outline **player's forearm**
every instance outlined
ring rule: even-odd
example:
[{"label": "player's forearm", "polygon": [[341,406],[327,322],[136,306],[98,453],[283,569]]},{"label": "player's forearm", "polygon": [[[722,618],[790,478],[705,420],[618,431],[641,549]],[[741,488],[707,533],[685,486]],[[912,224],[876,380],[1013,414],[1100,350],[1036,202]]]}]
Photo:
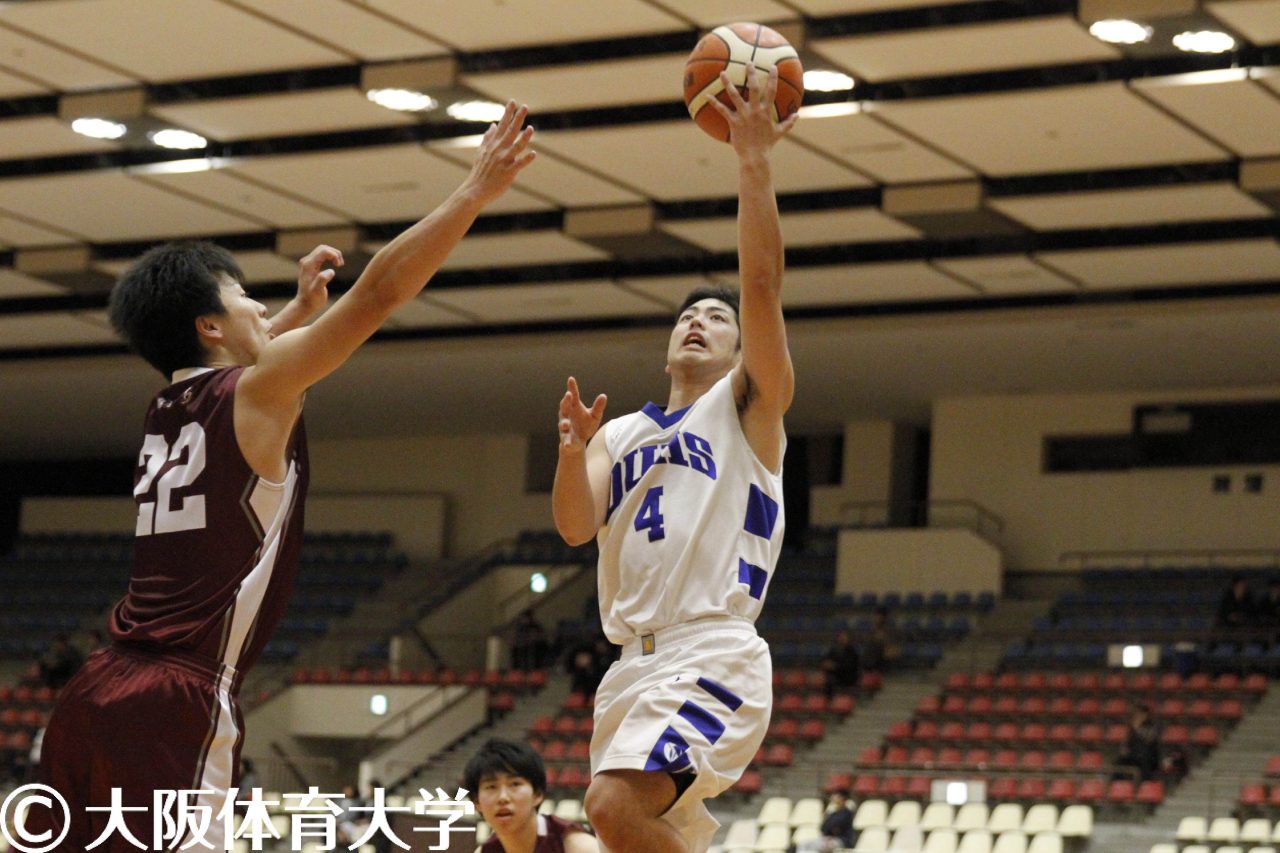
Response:
[{"label": "player's forearm", "polygon": [[306,304],[301,300],[295,297],[270,320],[272,334],[277,336],[305,325],[314,313],[315,309]]},{"label": "player's forearm", "polygon": [[482,195],[468,183],[463,184],[429,215],[399,235],[373,257],[362,275],[360,284],[373,288],[381,299],[393,306],[401,305],[417,295],[465,235],[485,205]]},{"label": "player's forearm", "polygon": [[575,546],[590,541],[598,531],[595,506],[584,453],[569,453],[561,451],[559,458],[553,488],[553,514],[557,530],[567,544]]},{"label": "player's forearm", "polygon": [[769,161],[765,153],[749,152],[739,156],[739,199],[738,222],[739,267],[744,298],[749,298],[756,291],[776,296],[780,289],[784,264],[784,251],[778,210]]}]

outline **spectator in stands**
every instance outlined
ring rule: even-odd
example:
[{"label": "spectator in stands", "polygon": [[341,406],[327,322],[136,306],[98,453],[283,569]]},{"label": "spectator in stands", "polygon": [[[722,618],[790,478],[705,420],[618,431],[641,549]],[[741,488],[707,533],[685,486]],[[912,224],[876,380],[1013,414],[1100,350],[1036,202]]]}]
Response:
[{"label": "spectator in stands", "polygon": [[848,804],[849,792],[843,789],[839,789],[832,792],[826,813],[820,826],[821,838],[799,843],[796,847],[796,853],[825,853],[854,846],[853,813]]},{"label": "spectator in stands", "polygon": [[1230,588],[1225,592],[1218,609],[1217,622],[1219,627],[1239,629],[1249,627],[1255,623],[1255,609],[1246,578],[1242,575],[1235,575],[1232,579]]},{"label": "spectator in stands", "polygon": [[338,817],[336,839],[341,847],[347,847],[362,837],[370,821],[370,812],[354,811],[355,808],[368,808],[369,802],[359,796],[356,786],[349,784],[344,786],[341,797],[333,802],[343,811]]},{"label": "spectator in stands", "polygon": [[464,784],[477,810],[494,832],[478,849],[482,853],[599,853],[599,843],[582,825],[553,816],[537,814],[545,795],[546,773],[541,758],[527,744],[491,739],[469,761],[464,772]]},{"label": "spectator in stands", "polygon": [[50,647],[38,662],[41,681],[50,688],[58,689],[65,685],[80,667],[83,662],[83,658],[79,651],[72,645],[67,634],[59,632],[54,638]]},{"label": "spectator in stands", "polygon": [[544,666],[548,647],[545,629],[537,620],[532,609],[528,608],[521,613],[514,626],[514,637],[512,643],[512,668],[520,670],[530,670],[539,669]]},{"label": "spectator in stands", "polygon": [[569,672],[571,680],[571,691],[588,695],[594,694],[601,676],[592,645],[584,643],[576,647],[571,653],[569,660]]},{"label": "spectator in stands", "polygon": [[1266,627],[1273,629],[1280,629],[1280,576],[1274,576],[1269,579],[1266,590],[1260,598],[1257,609],[1260,620]]},{"label": "spectator in stands", "polygon": [[887,608],[880,606],[874,611],[872,627],[862,646],[861,661],[863,668],[869,671],[884,671],[898,654],[893,641],[892,628],[889,622]]},{"label": "spectator in stands", "polygon": [[860,655],[847,630],[839,630],[836,635],[834,642],[828,649],[819,665],[826,677],[825,690],[828,700],[838,690],[846,692],[856,689],[859,683],[861,666]]},{"label": "spectator in stands", "polygon": [[1126,745],[1116,764],[1135,768],[1141,782],[1157,778],[1161,769],[1160,729],[1153,718],[1149,706],[1139,703],[1134,710],[1129,723]]}]

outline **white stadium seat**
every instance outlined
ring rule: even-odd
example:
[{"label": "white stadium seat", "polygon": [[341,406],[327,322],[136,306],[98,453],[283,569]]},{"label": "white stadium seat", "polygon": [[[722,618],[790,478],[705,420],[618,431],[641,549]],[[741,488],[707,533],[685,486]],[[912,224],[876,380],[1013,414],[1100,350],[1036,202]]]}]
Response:
[{"label": "white stadium seat", "polygon": [[982,829],[975,829],[965,832],[957,848],[957,853],[991,853],[992,841],[992,834],[984,828]]},{"label": "white stadium seat", "polygon": [[1000,833],[997,837],[992,847],[992,853],[1027,853],[1027,835],[1020,830],[1011,830]]},{"label": "white stadium seat", "polygon": [[740,819],[732,822],[723,844],[726,850],[733,848],[754,848],[758,833],[757,824],[754,820],[746,819]]},{"label": "white stadium seat", "polygon": [[791,798],[778,796],[768,798],[763,804],[755,821],[762,826],[773,824],[787,824],[792,808]]},{"label": "white stadium seat", "polygon": [[896,829],[909,826],[918,826],[921,818],[921,808],[918,802],[911,800],[903,800],[894,804],[890,810],[884,824],[891,829]]},{"label": "white stadium seat", "polygon": [[962,833],[977,829],[986,829],[989,813],[988,806],[984,803],[974,802],[963,804],[956,815],[953,827]]},{"label": "white stadium seat", "polygon": [[1265,818],[1251,818],[1242,823],[1239,835],[1239,841],[1243,844],[1265,845],[1270,838],[1271,830],[1271,822]]},{"label": "white stadium seat", "polygon": [[1023,807],[1017,803],[1000,803],[992,810],[986,826],[994,835],[1014,830],[1020,830],[1023,817]]},{"label": "white stadium seat", "polygon": [[1063,853],[1064,847],[1062,836],[1052,831],[1045,831],[1032,836],[1027,847],[1027,853]]},{"label": "white stadium seat", "polygon": [[1175,833],[1175,839],[1180,842],[1194,842],[1203,841],[1207,836],[1207,820],[1201,816],[1188,815],[1181,819]]},{"label": "white stadium seat", "polygon": [[1092,836],[1093,828],[1093,810],[1091,806],[1080,804],[1073,804],[1065,807],[1058,819],[1057,832],[1067,839],[1086,839]]},{"label": "white stadium seat", "polygon": [[756,853],[785,853],[791,842],[791,832],[789,827],[784,824],[773,823],[763,827],[757,837],[755,847]]},{"label": "white stadium seat", "polygon": [[1206,838],[1209,842],[1224,843],[1233,843],[1238,839],[1240,831],[1239,821],[1236,817],[1225,816],[1214,818],[1209,825]]},{"label": "white stadium seat", "polygon": [[860,804],[855,814],[853,823],[854,829],[860,831],[874,827],[883,827],[886,823],[888,807],[884,800],[866,800]]},{"label": "white stadium seat", "polygon": [[821,799],[814,797],[798,799],[792,808],[787,822],[793,827],[808,825],[820,825],[825,815],[825,808]]},{"label": "white stadium seat", "polygon": [[887,853],[889,846],[889,831],[882,826],[867,828],[859,835],[854,850],[858,853]]},{"label": "white stadium seat", "polygon": [[1055,832],[1059,815],[1057,806],[1050,803],[1039,803],[1029,807],[1023,818],[1021,829],[1030,836],[1043,832]]},{"label": "white stadium seat", "polygon": [[955,815],[955,809],[951,804],[943,802],[933,802],[926,807],[921,819],[921,828],[927,831],[944,828],[951,828]]},{"label": "white stadium seat", "polygon": [[922,853],[955,853],[959,842],[959,834],[953,829],[949,827],[940,827],[932,830],[929,834],[924,847]]},{"label": "white stadium seat", "polygon": [[556,806],[554,816],[567,820],[578,822],[584,821],[586,816],[583,807],[582,801],[575,798],[567,798],[559,801]]}]

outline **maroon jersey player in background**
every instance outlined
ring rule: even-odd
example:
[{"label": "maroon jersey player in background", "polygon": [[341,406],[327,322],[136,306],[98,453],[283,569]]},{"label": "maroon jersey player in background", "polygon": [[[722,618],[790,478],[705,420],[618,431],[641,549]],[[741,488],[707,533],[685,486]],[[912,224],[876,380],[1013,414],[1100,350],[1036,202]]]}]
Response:
[{"label": "maroon jersey player in background", "polygon": [[[308,469],[301,412],[305,390],[343,364],[395,309],[417,295],[484,207],[504,193],[532,158],[526,108],[508,104],[504,118],[486,133],[469,176],[441,206],[378,252],[353,287],[310,327],[302,325],[327,299],[326,286],[342,255],[322,245],[302,260],[298,298],[272,321],[242,287],[243,276],[230,253],[208,243],[169,244],[148,251],[118,283],[111,296],[111,321],[136,351],[170,380],[148,409],[133,493],[138,507],[134,564],[128,591],[111,616],[112,645],[95,653],[61,693],[44,737],[40,780],[57,790],[70,807],[66,826],[59,812],[33,808],[25,825],[28,839],[66,837],[55,849],[82,851],[108,831],[109,812],[85,809],[112,806],[112,788],[121,788],[120,805],[147,809],[125,813],[129,835],[151,849],[155,790],[201,790],[191,801],[213,816],[203,840],[215,849],[229,849],[219,819],[238,765],[243,724],[236,697],[244,675],[264,648],[285,608],[296,570]],[[117,829],[95,850],[128,851],[139,849]],[[164,849],[176,849],[191,836],[164,839]]]}]

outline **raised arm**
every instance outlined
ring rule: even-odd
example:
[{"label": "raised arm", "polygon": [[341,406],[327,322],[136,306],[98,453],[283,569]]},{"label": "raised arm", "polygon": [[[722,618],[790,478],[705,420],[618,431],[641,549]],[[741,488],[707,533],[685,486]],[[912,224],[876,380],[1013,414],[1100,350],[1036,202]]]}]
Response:
[{"label": "raised arm", "polygon": [[272,335],[278,336],[304,325],[327,304],[328,296],[327,287],[336,274],[336,269],[344,265],[343,254],[337,249],[323,244],[318,246],[299,261],[298,289],[294,298],[270,320]]},{"label": "raised arm", "polygon": [[576,380],[570,376],[559,410],[559,455],[553,490],[553,514],[558,532],[567,543],[576,546],[592,539],[604,523],[609,489],[609,458],[603,436],[599,431],[607,400],[606,395],[599,395],[589,410],[582,402]]},{"label": "raised arm", "polygon": [[739,192],[738,221],[739,268],[741,287],[740,323],[742,358],[734,377],[744,431],[755,452],[769,468],[776,470],[781,461],[783,431],[781,419],[790,406],[794,389],[794,376],[781,304],[784,255],[779,216],[768,157],[773,147],[796,122],[794,115],[778,123],[773,120],[773,104],[777,86],[777,70],[772,68],[766,79],[749,65],[747,99],[725,79],[732,110],[715,100],[711,102],[729,122],[731,143],[738,158]]},{"label": "raised arm", "polygon": [[504,193],[534,156],[526,148],[534,130],[522,126],[528,110],[509,102],[503,119],[487,130],[469,177],[432,213],[399,235],[375,255],[353,287],[312,325],[280,335],[267,345],[241,382],[244,393],[266,405],[293,406],[309,386],[338,368],[393,312],[418,294],[485,207]]}]

